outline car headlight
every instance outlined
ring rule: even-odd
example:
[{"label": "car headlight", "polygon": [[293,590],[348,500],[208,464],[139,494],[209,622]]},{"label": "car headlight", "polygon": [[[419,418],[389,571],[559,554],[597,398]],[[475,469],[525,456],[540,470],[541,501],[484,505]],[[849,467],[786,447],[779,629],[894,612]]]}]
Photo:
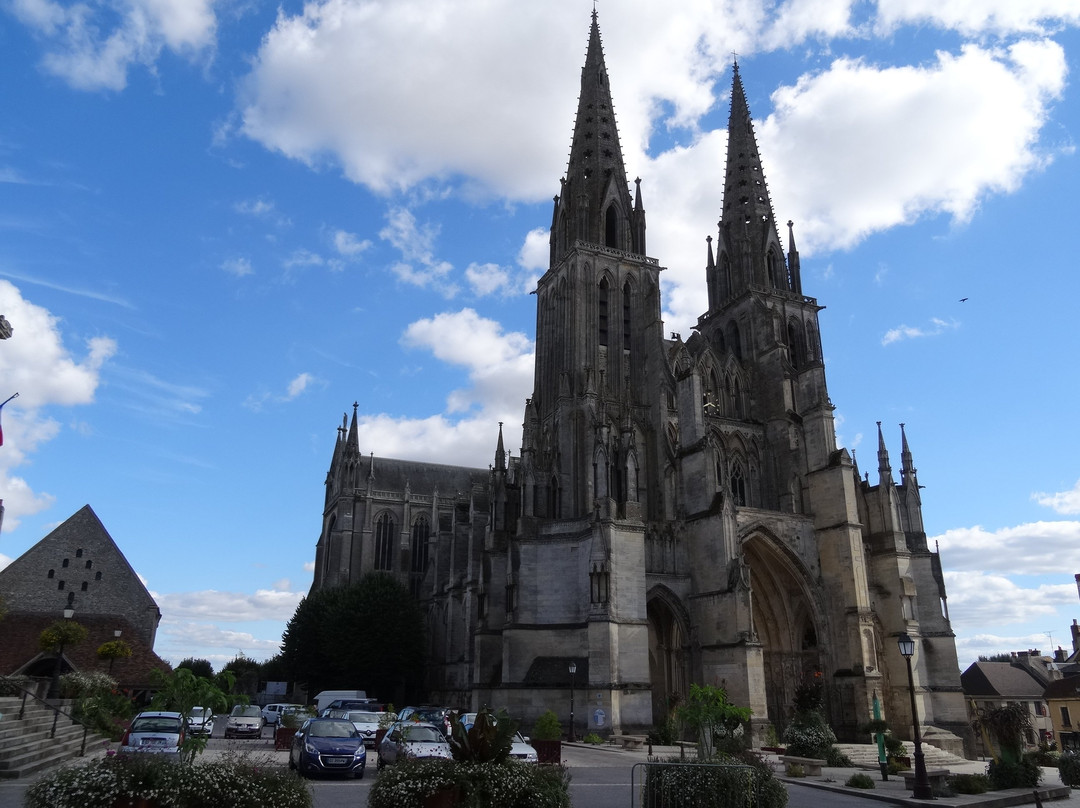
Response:
[{"label": "car headlight", "polygon": [[315,747],[309,743],[305,743],[304,747],[306,752],[313,755],[319,755],[319,750]]}]

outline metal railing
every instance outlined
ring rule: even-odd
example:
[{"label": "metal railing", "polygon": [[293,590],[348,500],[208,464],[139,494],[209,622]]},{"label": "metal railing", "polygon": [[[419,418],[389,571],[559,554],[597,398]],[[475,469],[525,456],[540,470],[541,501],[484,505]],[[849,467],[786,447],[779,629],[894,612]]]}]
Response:
[{"label": "metal railing", "polygon": [[39,704],[53,711],[53,718],[49,738],[55,738],[59,717],[63,715],[70,719],[73,723],[80,725],[83,729],[81,744],[78,756],[81,757],[85,756],[85,752],[89,727],[82,721],[59,707],[40,697],[16,682],[8,681],[7,686],[16,688],[22,693],[20,709],[18,715],[18,720],[22,720],[25,715],[28,697],[32,699]]}]

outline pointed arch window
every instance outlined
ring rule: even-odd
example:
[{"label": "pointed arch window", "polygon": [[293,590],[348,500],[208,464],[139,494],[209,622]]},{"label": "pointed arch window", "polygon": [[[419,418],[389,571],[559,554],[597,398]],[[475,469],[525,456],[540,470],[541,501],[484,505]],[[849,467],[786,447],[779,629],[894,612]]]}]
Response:
[{"label": "pointed arch window", "polygon": [[632,287],[628,280],[623,286],[622,295],[623,335],[623,350],[629,352],[631,348],[632,298]]},{"label": "pointed arch window", "polygon": [[551,478],[551,482],[548,490],[549,500],[548,505],[550,518],[559,518],[561,514],[561,498],[562,494],[558,476],[553,474]]},{"label": "pointed arch window", "polygon": [[805,364],[805,352],[802,334],[801,325],[797,320],[793,319],[788,321],[787,332],[787,337],[789,352],[789,359],[793,368],[799,369]]},{"label": "pointed arch window", "polygon": [[598,332],[599,344],[606,347],[608,344],[608,324],[609,288],[607,278],[603,277],[600,282],[598,292]]},{"label": "pointed arch window", "polygon": [[726,300],[731,297],[732,292],[731,263],[726,253],[720,258],[719,281],[721,300]]},{"label": "pointed arch window", "polygon": [[428,563],[430,524],[427,516],[421,516],[414,522],[412,531],[411,552],[410,587],[414,597],[419,597],[421,593],[423,580]]},{"label": "pointed arch window", "polygon": [[741,464],[737,463],[732,465],[730,484],[731,495],[736,506],[744,506],[747,504],[746,495],[746,485]]},{"label": "pointed arch window", "polygon": [[619,238],[619,212],[616,205],[613,203],[607,207],[605,218],[605,246],[613,248],[620,249]]},{"label": "pointed arch window", "polygon": [[393,517],[388,513],[382,513],[377,520],[375,532],[375,549],[374,570],[389,571],[393,569],[394,525]]},{"label": "pointed arch window", "polygon": [[783,274],[780,265],[781,263],[774,249],[769,249],[767,253],[767,259],[768,278],[770,287],[777,289],[783,288]]},{"label": "pointed arch window", "polygon": [[741,344],[741,340],[738,326],[734,321],[728,323],[725,332],[727,342],[736,359],[741,361],[743,357]]}]

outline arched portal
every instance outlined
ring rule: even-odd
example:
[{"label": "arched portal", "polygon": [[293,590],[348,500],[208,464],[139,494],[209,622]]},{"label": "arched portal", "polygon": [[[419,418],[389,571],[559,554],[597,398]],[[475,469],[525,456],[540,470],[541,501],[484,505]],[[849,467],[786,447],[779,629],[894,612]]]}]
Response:
[{"label": "arched portal", "polygon": [[822,670],[819,643],[821,625],[808,584],[806,573],[792,555],[772,536],[756,534],[747,538],[742,544],[745,560],[751,571],[753,622],[758,639],[763,647],[768,718],[779,734],[786,727],[796,686]]},{"label": "arched portal", "polygon": [[653,725],[662,726],[666,720],[670,709],[679,699],[685,698],[688,688],[687,640],[688,634],[688,619],[683,609],[670,591],[662,587],[651,591],[647,603],[650,680],[652,688]]}]

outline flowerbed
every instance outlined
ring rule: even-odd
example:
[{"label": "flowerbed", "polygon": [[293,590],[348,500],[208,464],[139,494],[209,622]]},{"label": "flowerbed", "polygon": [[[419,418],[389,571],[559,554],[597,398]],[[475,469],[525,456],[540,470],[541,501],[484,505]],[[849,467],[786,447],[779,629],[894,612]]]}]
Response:
[{"label": "flowerbed", "polygon": [[87,764],[61,768],[33,784],[25,793],[25,808],[108,808],[130,801],[137,804],[140,799],[160,808],[262,808],[269,805],[278,808],[312,808],[312,798],[307,784],[285,768],[268,761],[242,756],[228,756],[216,761],[179,765],[153,755],[127,757],[114,756],[94,760]]},{"label": "flowerbed", "polygon": [[444,760],[422,760],[402,763],[383,769],[369,794],[368,808],[423,808],[439,795],[453,795],[451,804],[465,808],[570,808],[568,786],[570,777],[561,766],[538,766],[515,761],[473,764]]}]

